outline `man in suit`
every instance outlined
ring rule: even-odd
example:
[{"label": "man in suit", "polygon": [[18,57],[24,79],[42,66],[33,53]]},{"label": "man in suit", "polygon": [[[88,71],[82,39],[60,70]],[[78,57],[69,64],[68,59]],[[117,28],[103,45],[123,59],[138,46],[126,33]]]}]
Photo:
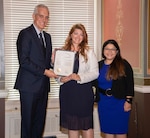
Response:
[{"label": "man in suit", "polygon": [[[48,93],[50,90],[50,83],[49,78],[57,78],[57,76],[51,69],[50,71],[51,65],[51,58],[52,50],[51,35],[42,30],[46,27],[49,19],[49,11],[48,7],[42,4],[35,6],[35,8],[33,14],[33,24],[30,26],[20,31],[17,41],[17,48],[19,64],[19,68],[14,88],[19,90],[20,95],[21,111],[21,138],[41,138],[44,130],[45,121],[47,104],[48,97]],[[41,44],[40,39],[40,33],[43,40]]]}]

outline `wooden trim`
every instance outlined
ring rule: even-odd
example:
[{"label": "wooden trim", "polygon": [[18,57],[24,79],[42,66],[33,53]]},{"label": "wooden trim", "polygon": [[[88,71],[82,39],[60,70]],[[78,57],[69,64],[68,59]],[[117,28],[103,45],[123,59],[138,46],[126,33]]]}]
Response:
[{"label": "wooden trim", "polygon": [[5,138],[5,99],[4,98],[0,98],[0,138]]}]

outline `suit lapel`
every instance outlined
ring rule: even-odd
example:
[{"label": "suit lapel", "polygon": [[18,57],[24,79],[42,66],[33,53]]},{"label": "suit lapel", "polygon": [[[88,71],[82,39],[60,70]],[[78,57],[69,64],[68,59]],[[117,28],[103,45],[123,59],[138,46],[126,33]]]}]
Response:
[{"label": "suit lapel", "polygon": [[46,45],[46,56],[49,52],[50,50],[51,52],[50,45],[50,40],[48,39],[50,39],[46,33],[44,32],[45,41]]}]

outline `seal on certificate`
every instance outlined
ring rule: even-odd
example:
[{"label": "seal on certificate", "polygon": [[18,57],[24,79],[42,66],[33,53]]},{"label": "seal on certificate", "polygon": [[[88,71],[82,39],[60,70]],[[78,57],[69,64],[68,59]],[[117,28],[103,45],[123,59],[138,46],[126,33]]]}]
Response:
[{"label": "seal on certificate", "polygon": [[57,72],[61,72],[61,68],[57,68]]}]

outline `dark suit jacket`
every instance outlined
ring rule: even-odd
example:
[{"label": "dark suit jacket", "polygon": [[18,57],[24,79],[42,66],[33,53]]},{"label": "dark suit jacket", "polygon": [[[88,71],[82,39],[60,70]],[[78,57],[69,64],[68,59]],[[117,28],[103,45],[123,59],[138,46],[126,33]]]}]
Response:
[{"label": "dark suit jacket", "polygon": [[48,33],[44,32],[44,35],[46,43],[46,56],[45,56],[41,46],[40,41],[37,34],[35,29],[33,25],[30,26],[20,31],[17,41],[17,48],[19,64],[20,65],[19,68],[17,76],[15,85],[14,86],[15,89],[19,89],[21,91],[30,91],[37,92],[44,88],[45,88],[49,91],[50,91],[50,87],[49,78],[44,75],[44,70],[50,68],[51,56],[52,50],[51,37]]}]

